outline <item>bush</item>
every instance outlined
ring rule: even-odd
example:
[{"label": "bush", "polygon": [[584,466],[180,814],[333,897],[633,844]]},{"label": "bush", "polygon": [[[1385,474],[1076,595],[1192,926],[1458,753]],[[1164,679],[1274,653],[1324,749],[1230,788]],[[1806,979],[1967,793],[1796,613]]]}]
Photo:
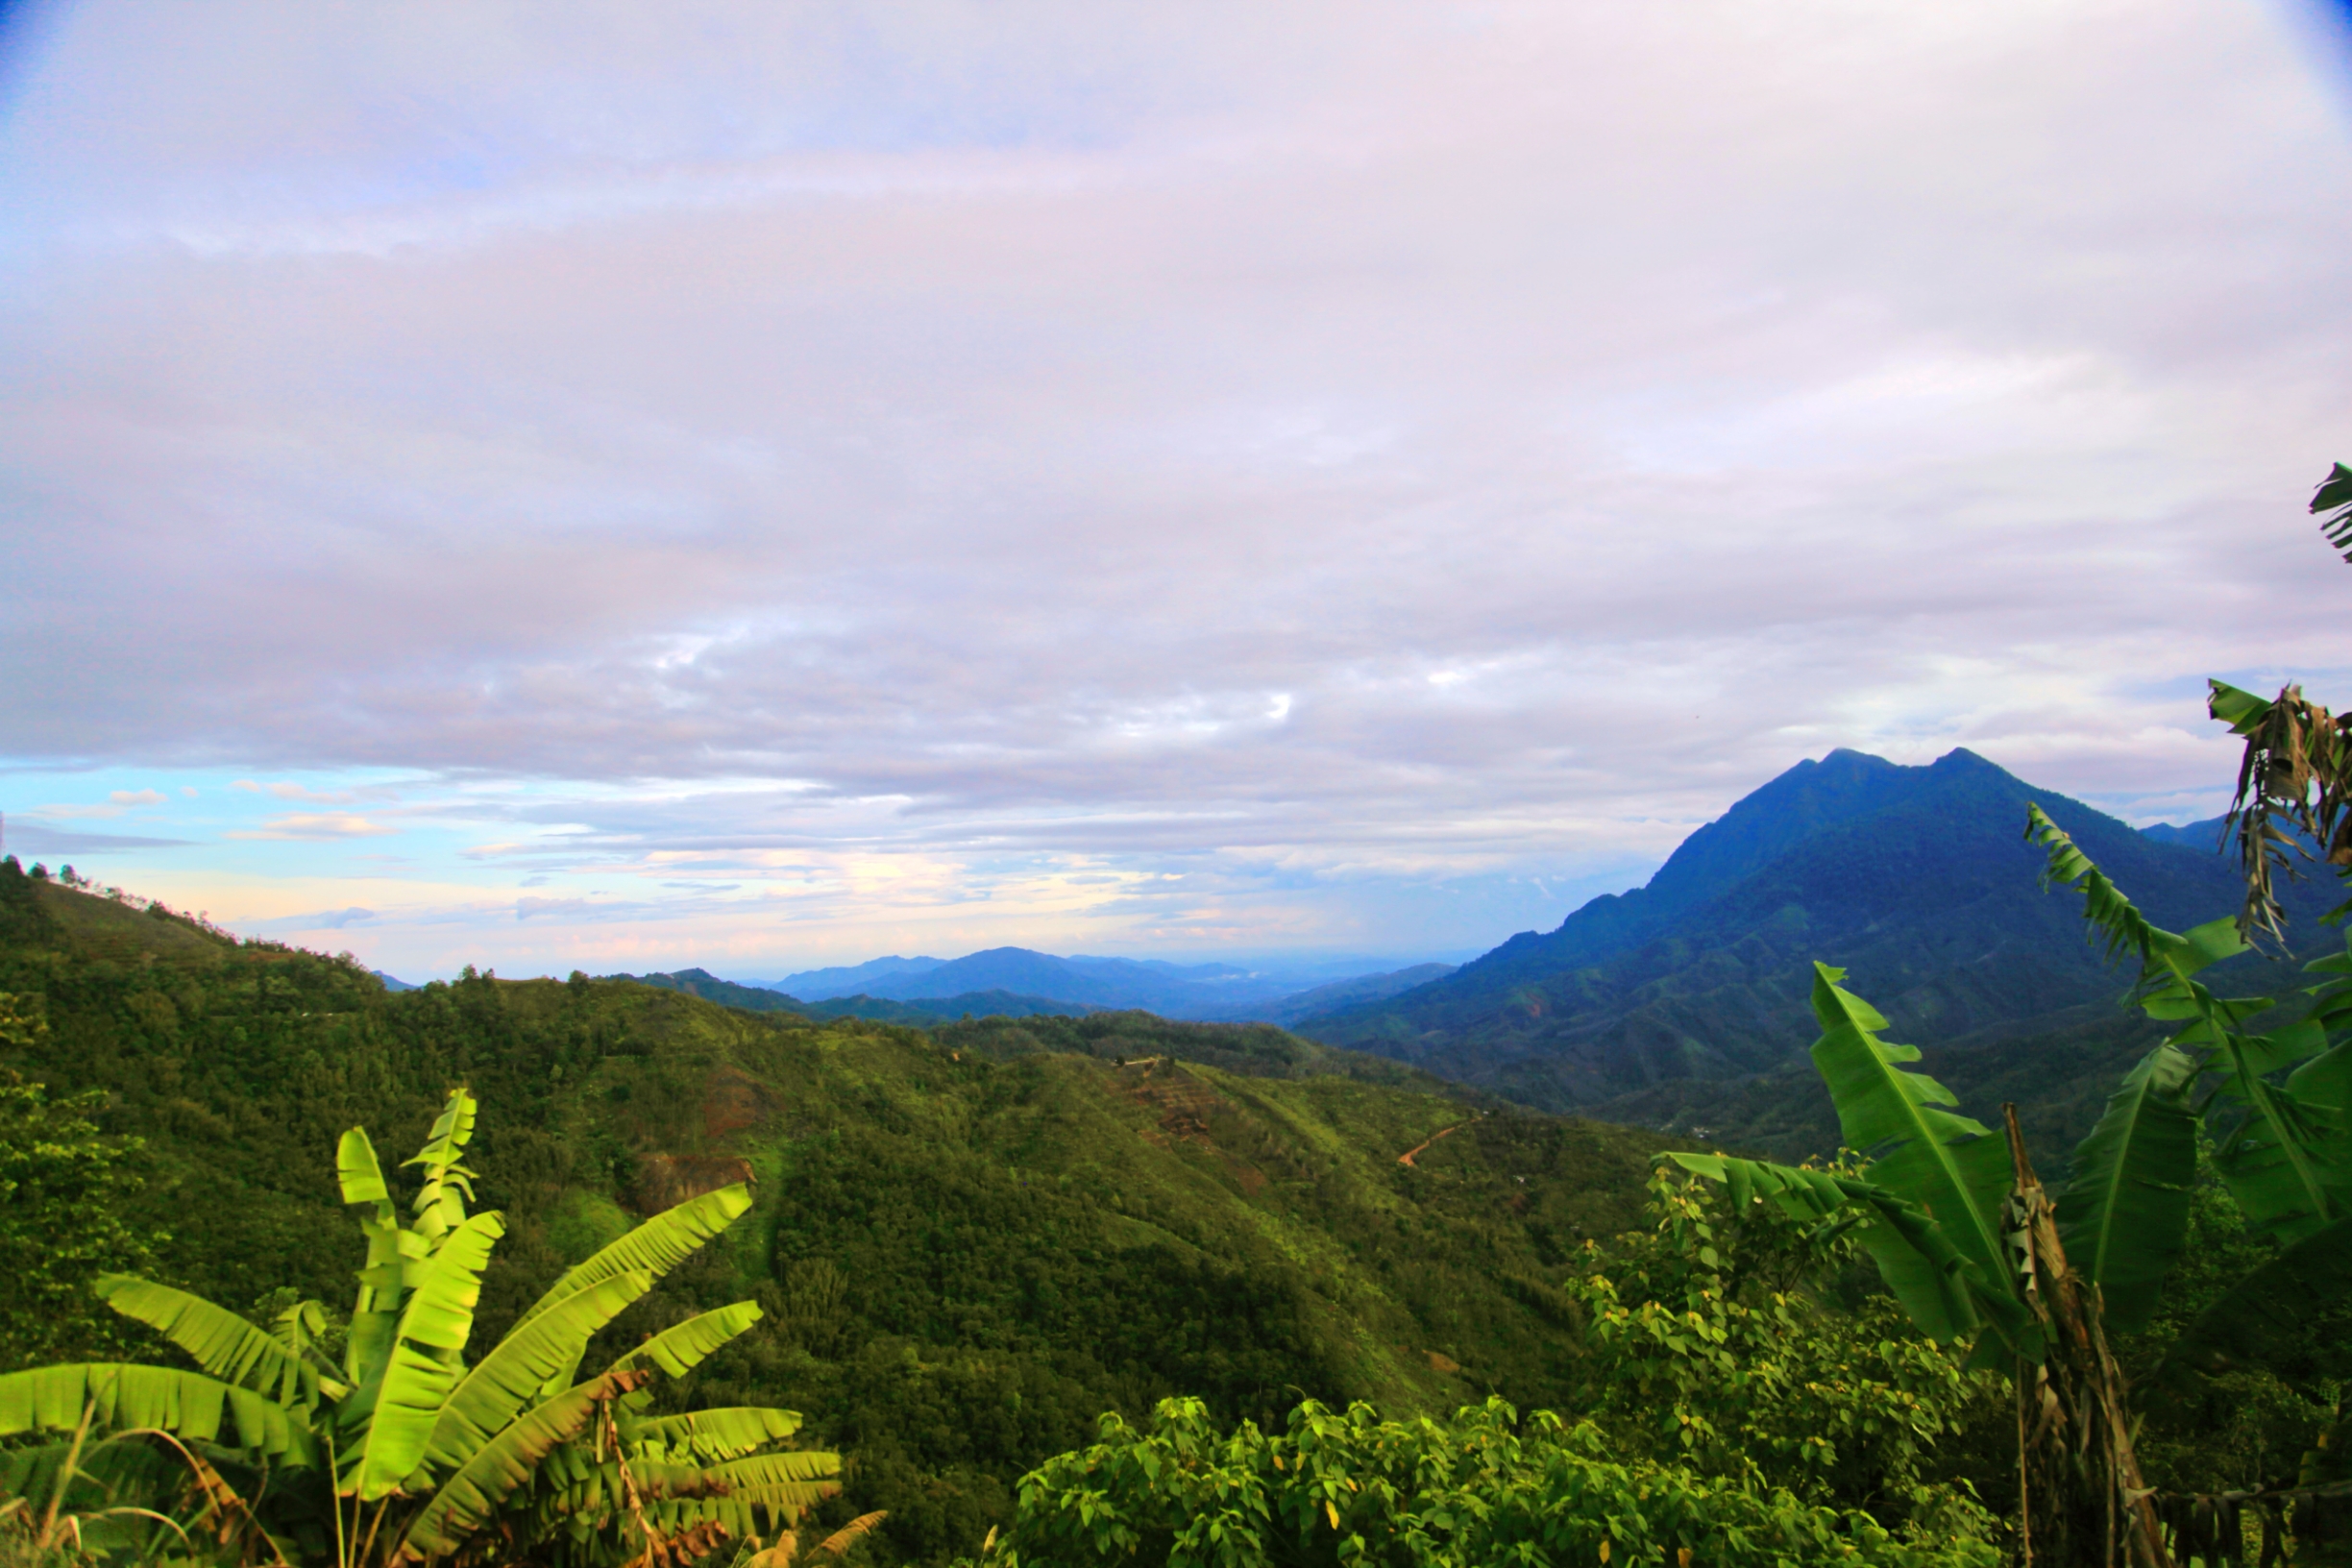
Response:
[{"label": "bush", "polygon": [[1493,1564],[1704,1564],[1710,1568],[1825,1563],[1918,1568],[1993,1568],[1998,1554],[1978,1535],[1946,1531],[1890,1531],[1865,1512],[1810,1505],[1785,1490],[1704,1475],[1682,1465],[1613,1458],[1598,1426],[1538,1411],[1522,1424],[1508,1404],[1494,1398],[1444,1420],[1384,1421],[1366,1404],[1336,1412],[1309,1401],[1291,1413],[1285,1434],[1269,1437],[1248,1421],[1220,1438],[1198,1400],[1165,1400],[1145,1432],[1105,1415],[1096,1446],[1058,1457],[1022,1481],[1014,1527],[983,1552],[986,1566],[1166,1563],[1171,1568],[1255,1568],[1262,1564],[1379,1564],[1416,1568],[1484,1568]]}]

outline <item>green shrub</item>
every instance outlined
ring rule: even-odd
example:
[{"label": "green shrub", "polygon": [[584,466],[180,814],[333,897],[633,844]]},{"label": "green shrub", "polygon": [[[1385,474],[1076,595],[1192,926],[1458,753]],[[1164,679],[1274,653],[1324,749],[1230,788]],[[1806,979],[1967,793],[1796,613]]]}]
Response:
[{"label": "green shrub", "polygon": [[986,1566],[1166,1563],[1169,1568],[1255,1568],[1262,1564],[1379,1564],[1416,1568],[1486,1568],[1495,1564],[1704,1564],[1711,1568],[1825,1563],[1918,1568],[1993,1568],[1998,1554],[1977,1534],[1945,1531],[1890,1531],[1865,1512],[1810,1505],[1786,1490],[1704,1475],[1686,1466],[1613,1457],[1599,1427],[1538,1411],[1522,1423],[1508,1405],[1496,1398],[1446,1420],[1384,1421],[1366,1404],[1336,1412],[1311,1402],[1296,1408],[1283,1435],[1267,1436],[1250,1422],[1220,1437],[1198,1400],[1165,1400],[1145,1431],[1106,1415],[1097,1445],[1056,1458],[1022,1481],[1015,1525],[983,1552]]}]

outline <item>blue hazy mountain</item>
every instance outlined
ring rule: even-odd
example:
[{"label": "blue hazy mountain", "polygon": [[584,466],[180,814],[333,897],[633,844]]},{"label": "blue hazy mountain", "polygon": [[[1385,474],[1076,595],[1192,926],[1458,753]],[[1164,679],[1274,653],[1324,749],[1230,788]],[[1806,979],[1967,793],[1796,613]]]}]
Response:
[{"label": "blue hazy mountain", "polygon": [[906,958],[894,955],[870,960],[855,966],[827,968],[794,973],[772,981],[748,982],[766,989],[786,992],[802,1000],[816,1000],[869,992],[873,983],[886,977],[919,972],[938,968],[943,961],[928,957]]},{"label": "blue hazy mountain", "polygon": [[2182,825],[2164,823],[2153,824],[2141,829],[2144,836],[2162,842],[2179,845],[2198,850],[2217,851],[2225,818],[2217,818]]},{"label": "blue hazy mountain", "polygon": [[892,1000],[863,995],[806,1000],[764,987],[723,980],[698,967],[676,971],[641,974],[621,973],[600,977],[685,992],[722,1005],[752,1012],[788,1012],[821,1020],[846,1017],[921,1027],[971,1017],[1053,1016],[1081,1017],[1095,1010],[1080,1005],[998,991],[959,994],[940,999]]},{"label": "blue hazy mountain", "polygon": [[[2036,789],[1965,748],[1923,767],[1902,767],[1848,749],[1797,765],[1692,834],[1644,888],[1590,900],[1552,932],[1521,934],[1446,977],[1385,999],[1333,1010],[1300,1021],[1298,1031],[1326,1043],[1384,1054],[1544,1107],[1585,1106],[1676,1079],[1734,1077],[1773,1069],[1815,1038],[1808,998],[1813,959],[1848,968],[1848,985],[1889,1015],[1899,1038],[1924,1043],[2020,1024],[2119,994],[2128,980],[2084,940],[2078,896],[2040,889],[2041,852],[2021,839],[2027,800],[2037,800],[2158,924],[2177,929],[2235,912],[2242,895],[2231,864],[2211,850],[2215,823],[2176,829],[2200,846],[2136,829],[2055,792]],[[2286,897],[2301,931],[2337,901],[2333,877],[2291,885]]]},{"label": "blue hazy mountain", "polygon": [[[796,1010],[817,1014],[833,1002],[919,1005],[923,1013],[948,1017],[1037,1012],[1048,1004],[1063,1012],[1139,1009],[1184,1020],[1285,1022],[1350,1001],[1378,998],[1449,971],[1442,964],[1395,968],[1393,961],[1311,958],[1258,968],[1219,962],[1191,964],[1099,955],[1060,956],[1008,945],[948,960],[894,956],[856,965],[808,970],[765,982],[726,983],[698,970],[676,971],[708,998],[757,1009],[767,1003],[734,993],[753,989],[791,999]],[[860,1016],[885,1017],[887,1009]]]},{"label": "blue hazy mountain", "polygon": [[863,993],[879,998],[905,1000],[946,997],[968,992],[998,991],[1104,1008],[1147,1010],[1173,1017],[1191,1017],[1208,1009],[1273,999],[1303,988],[1287,977],[1262,975],[1228,964],[1178,965],[1164,961],[1081,956],[1066,958],[1010,945],[982,951],[919,971],[884,975],[862,986]]},{"label": "blue hazy mountain", "polygon": [[1342,1007],[1382,1000],[1451,974],[1458,966],[1431,963],[1331,982],[1266,1002],[1238,1005],[1228,1014],[1207,1013],[1199,1016],[1203,1021],[1262,1021],[1287,1027],[1303,1019]]}]

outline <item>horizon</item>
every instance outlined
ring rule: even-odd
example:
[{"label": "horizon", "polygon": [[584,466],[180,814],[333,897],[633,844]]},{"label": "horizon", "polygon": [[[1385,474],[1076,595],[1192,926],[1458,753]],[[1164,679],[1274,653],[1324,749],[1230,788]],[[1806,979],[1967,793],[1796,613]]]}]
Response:
[{"label": "horizon", "polygon": [[674,9],[164,7],[49,0],[0,12],[0,794],[12,847],[261,936],[359,955],[386,972],[791,972],[890,953],[1029,949],[1213,962],[1226,954],[1476,952],[1646,879],[1689,832],[1794,762],[1844,746],[1911,766],[1958,747],[2134,823],[2207,819],[2226,801],[2235,748],[2202,710],[2204,677],[2352,702],[2341,614],[2352,580],[2304,509],[2344,439],[2352,260],[2327,190],[2352,182],[2352,12],[2318,0],[2061,0],[2001,9],[1440,9],[784,4],[693,0]]},{"label": "horizon", "polygon": [[[859,958],[836,957],[818,962],[751,959],[732,972],[722,973],[699,960],[607,969],[606,974],[674,974],[699,969],[715,979],[777,990],[790,978],[824,970],[852,969],[882,961],[927,962],[943,965],[994,951],[1017,950],[1063,960],[1111,959],[1188,965],[1227,964],[1259,974],[1300,974],[1312,969],[1341,970],[1351,976],[1386,972],[1434,962],[1460,967],[1529,931],[1515,930],[1470,946],[1379,954],[1337,948],[1299,947],[1281,949],[1244,948],[1143,949],[1121,952],[1058,952],[1016,940],[942,955],[915,951],[868,954]],[[409,985],[454,978],[469,966],[494,973],[499,966],[467,958],[437,971],[396,972],[390,966],[360,959],[372,970]],[[2136,820],[2117,812],[2109,812],[2139,831],[2159,825],[2185,827],[2209,821],[2221,815],[2218,810],[2206,817],[2178,813]],[[1583,896],[1560,915],[1562,921],[1594,899],[1643,888],[1671,855],[1671,851],[1626,887],[1607,886]],[[18,860],[29,870],[36,862],[9,845],[6,812],[0,812],[0,853]],[[1835,747],[1819,758],[1804,758],[1755,785],[1756,790],[1809,763],[1819,765],[1836,751],[1855,748]],[[1997,768],[2001,765],[1967,747],[1955,747],[1938,757],[1895,767],[1924,768],[1963,750]],[[50,874],[71,870],[93,886],[109,886],[107,878],[92,878],[67,861],[61,861]],[[565,972],[551,968],[521,975],[510,968],[502,978],[559,978]],[[211,912],[163,899],[167,906],[210,919]],[[282,935],[266,931],[236,931],[233,925],[223,925],[236,935],[286,940]],[[114,881],[110,885],[133,896],[153,897],[159,895]],[[1343,977],[1335,971],[1301,985],[1301,991]],[[2095,799],[2082,802],[2103,811],[2109,808]],[[1539,932],[1553,927],[1539,926],[1527,929]],[[1891,760],[1860,751],[1877,761]]]}]

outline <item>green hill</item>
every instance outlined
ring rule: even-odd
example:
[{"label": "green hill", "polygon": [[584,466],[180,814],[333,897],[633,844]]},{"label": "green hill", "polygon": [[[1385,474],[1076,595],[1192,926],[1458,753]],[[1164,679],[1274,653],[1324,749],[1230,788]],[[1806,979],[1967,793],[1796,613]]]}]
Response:
[{"label": "green hill", "polygon": [[1374,1398],[1395,1412],[1441,1409],[1492,1389],[1527,1407],[1566,1399],[1576,1352],[1549,1289],[1580,1241],[1631,1221],[1657,1136],[1497,1107],[1392,1062],[1355,1056],[1260,1026],[1173,1024],[1139,1014],[981,1019],[932,1030],[728,1009],[685,992],[617,981],[464,979],[395,994],[355,963],[259,943],[234,943],[187,919],[32,880],[0,861],[0,986],[47,1027],[0,1066],[62,1091],[105,1090],[110,1130],[146,1139],[138,1226],[161,1231],[160,1273],[239,1309],[282,1285],[340,1305],[356,1265],[331,1180],[331,1148],[341,1128],[365,1122],[380,1149],[413,1147],[449,1085],[469,1083],[484,1104],[474,1150],[481,1203],[506,1211],[512,1231],[488,1277],[477,1335],[494,1338],[557,1273],[642,1214],[747,1173],[758,1178],[755,1213],[607,1331],[623,1344],[704,1308],[750,1294],[768,1316],[673,1396],[691,1403],[775,1402],[807,1411],[815,1436],[847,1452],[851,1485],[836,1510],[892,1509],[879,1560],[934,1560],[968,1550],[1007,1512],[1016,1477],[1046,1457],[1088,1441],[1106,1408],[1137,1416],[1168,1392],[1201,1394],[1224,1417],[1270,1418],[1299,1398]]}]

